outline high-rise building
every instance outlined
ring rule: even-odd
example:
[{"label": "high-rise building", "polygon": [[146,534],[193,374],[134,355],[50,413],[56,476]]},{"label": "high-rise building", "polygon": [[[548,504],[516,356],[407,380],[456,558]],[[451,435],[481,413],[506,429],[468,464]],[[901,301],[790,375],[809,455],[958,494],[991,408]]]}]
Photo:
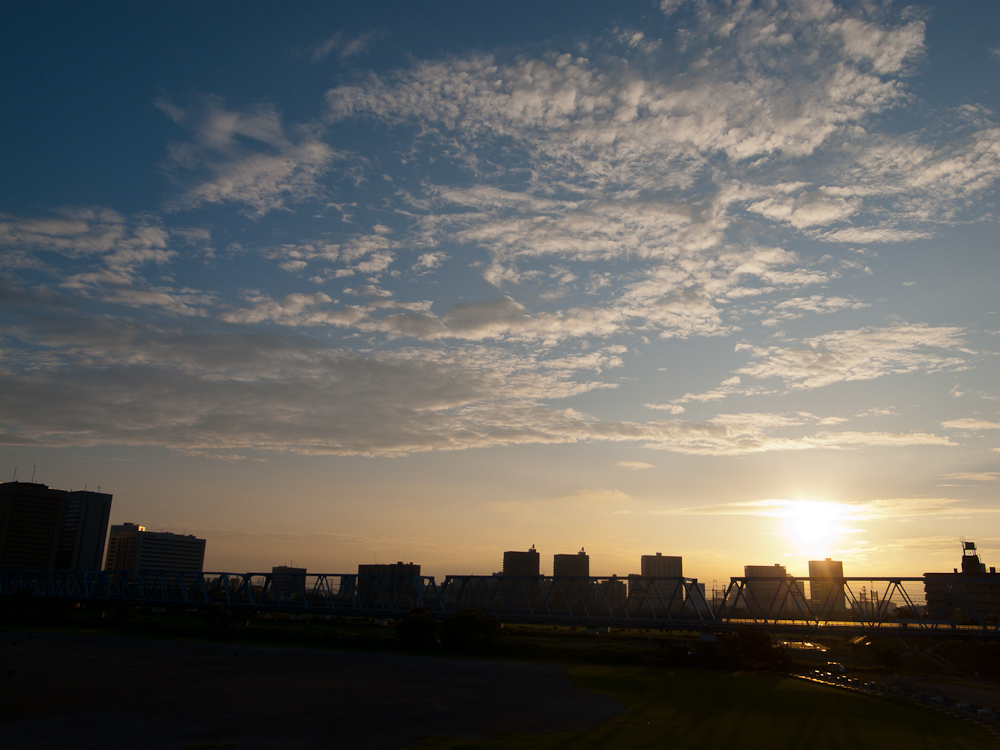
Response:
[{"label": "high-rise building", "polygon": [[206,540],[190,535],[183,535],[166,532],[152,532],[137,524],[125,523],[111,527],[105,569],[109,571],[144,571],[203,572]]},{"label": "high-rise building", "polygon": [[359,564],[358,568],[357,591],[363,605],[367,607],[390,606],[397,608],[407,606],[411,608],[422,605],[421,593],[409,578],[420,575],[421,565],[399,561],[393,564]]},{"label": "high-rise building", "polygon": [[579,553],[573,554],[555,554],[553,560],[553,577],[589,577],[590,573],[589,556],[582,547]]},{"label": "high-rise building", "polygon": [[659,551],[654,555],[641,555],[641,576],[683,577],[682,566],[682,557],[678,556],[663,556]]},{"label": "high-rise building", "polygon": [[924,573],[927,617],[970,622],[977,622],[980,618],[990,625],[1000,622],[1000,576],[994,567],[987,568],[980,558],[974,542],[962,541],[961,571],[955,568],[953,573]]},{"label": "high-rise building", "polygon": [[86,570],[97,571],[101,569],[104,558],[105,544],[112,501],[112,495],[108,493],[81,491],[70,491],[67,496],[66,514],[62,530],[56,567],[62,570]]},{"label": "high-rise building", "polygon": [[835,561],[830,558],[820,561],[809,561],[810,593],[810,604],[813,614],[820,619],[836,619],[846,616],[847,610],[843,578],[843,561]]},{"label": "high-rise building", "polygon": [[67,493],[38,483],[14,481],[0,484],[0,569],[55,569],[62,531],[66,513]]},{"label": "high-rise building", "polygon": [[503,575],[508,576],[540,576],[540,556],[533,545],[528,551],[505,551],[503,558]]},{"label": "high-rise building", "polygon": [[366,575],[370,576],[377,575],[392,575],[419,576],[421,568],[419,564],[399,562],[392,564],[358,564],[358,576]]},{"label": "high-rise building", "polygon": [[641,574],[628,576],[630,612],[639,616],[661,616],[668,611],[672,616],[680,614],[684,605],[684,587],[680,581],[654,580],[661,577],[679,578],[683,576],[682,561],[681,556],[665,556],[658,552],[654,555],[641,555]]},{"label": "high-rise building", "polygon": [[791,581],[784,566],[777,564],[771,566],[745,566],[745,578],[754,579],[747,581],[745,588],[737,606],[746,607],[752,617],[770,619],[779,618],[806,619],[808,611],[805,602],[804,588],[800,582]]},{"label": "high-rise building", "polygon": [[274,566],[272,570],[272,583],[274,596],[277,601],[284,603],[305,592],[307,569],[287,566]]}]

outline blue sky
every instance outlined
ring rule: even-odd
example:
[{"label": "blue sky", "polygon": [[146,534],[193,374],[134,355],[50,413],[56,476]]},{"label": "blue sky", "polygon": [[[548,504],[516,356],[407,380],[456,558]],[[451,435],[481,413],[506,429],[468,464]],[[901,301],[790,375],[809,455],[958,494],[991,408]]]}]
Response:
[{"label": "blue sky", "polygon": [[996,491],[1000,470],[996,189],[1000,168],[1000,10],[988,4],[665,2],[658,4],[326,4],[15,4],[3,24],[0,217],[0,472],[40,465],[42,481],[67,488],[96,483],[115,493],[114,518],[206,535],[209,567],[245,570],[296,559],[314,570],[344,570],[374,559],[414,558],[433,574],[497,570],[503,550],[537,545],[544,554],[589,548],[595,573],[634,573],[641,553],[683,554],[688,574],[721,579],[751,564],[781,562],[797,573],[818,554],[842,557],[847,572],[921,573],[924,566],[951,569],[962,534],[998,551]]}]

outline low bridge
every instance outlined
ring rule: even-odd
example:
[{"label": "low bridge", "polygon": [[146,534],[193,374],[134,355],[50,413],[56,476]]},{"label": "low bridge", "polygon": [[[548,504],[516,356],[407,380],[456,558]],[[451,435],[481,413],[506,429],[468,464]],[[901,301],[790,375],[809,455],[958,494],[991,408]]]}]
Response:
[{"label": "low bridge", "polygon": [[[461,611],[475,610],[504,622],[601,628],[625,628],[725,632],[753,625],[778,635],[809,637],[834,634],[948,638],[1000,639],[1000,622],[983,604],[983,595],[999,585],[992,577],[951,576],[938,583],[922,617],[926,580],[922,577],[856,577],[812,579],[805,577],[733,577],[723,593],[707,598],[697,579],[677,577],[642,577],[448,576],[440,583],[427,576],[330,574],[226,573],[17,570],[0,570],[0,608],[8,597],[26,591],[38,598],[82,603],[92,607],[135,606],[198,609],[220,606],[235,612],[297,614],[388,619],[399,618],[418,607],[443,620]],[[900,618],[898,608],[911,616]]]}]

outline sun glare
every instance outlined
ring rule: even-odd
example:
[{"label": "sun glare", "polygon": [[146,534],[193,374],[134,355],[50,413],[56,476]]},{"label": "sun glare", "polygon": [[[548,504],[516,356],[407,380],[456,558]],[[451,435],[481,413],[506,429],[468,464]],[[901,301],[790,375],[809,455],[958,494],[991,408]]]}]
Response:
[{"label": "sun glare", "polygon": [[844,508],[837,503],[820,501],[809,501],[803,500],[789,504],[785,518],[785,532],[802,552],[825,552],[838,535],[837,529],[844,523]]}]

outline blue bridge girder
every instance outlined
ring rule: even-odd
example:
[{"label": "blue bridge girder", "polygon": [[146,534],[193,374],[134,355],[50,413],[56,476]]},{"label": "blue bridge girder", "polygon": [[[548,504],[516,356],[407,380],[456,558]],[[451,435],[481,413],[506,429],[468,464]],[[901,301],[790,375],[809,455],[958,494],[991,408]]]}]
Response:
[{"label": "blue bridge girder", "polygon": [[[0,608],[4,597],[28,591],[38,598],[78,602],[93,606],[142,606],[195,609],[219,606],[239,613],[279,613],[397,619],[418,608],[442,620],[462,611],[475,610],[504,622],[572,626],[725,632],[752,625],[776,634],[811,636],[864,634],[912,637],[1000,639],[1000,623],[994,613],[979,611],[967,592],[979,578],[956,576],[947,583],[938,607],[920,618],[902,619],[891,615],[898,605],[916,612],[924,596],[924,577],[856,577],[812,579],[805,577],[734,577],[720,595],[707,599],[696,578],[648,577],[447,576],[439,585],[433,577],[398,575],[230,573],[225,572],[0,570]],[[810,597],[805,596],[804,584],[810,584]]]}]

